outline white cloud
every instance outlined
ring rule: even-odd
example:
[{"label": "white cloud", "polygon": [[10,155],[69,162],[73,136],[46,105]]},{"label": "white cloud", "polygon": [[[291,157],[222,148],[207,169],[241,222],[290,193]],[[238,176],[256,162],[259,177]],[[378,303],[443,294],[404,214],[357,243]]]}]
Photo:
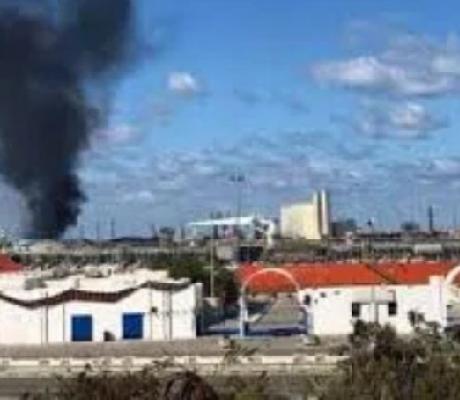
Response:
[{"label": "white cloud", "polygon": [[140,190],[138,191],[125,193],[122,197],[122,202],[147,203],[151,203],[155,201],[155,197],[153,193],[151,191],[147,190]]},{"label": "white cloud", "polygon": [[329,62],[317,65],[313,67],[313,73],[316,78],[321,81],[329,81],[351,87],[372,89],[384,87],[405,73],[398,68],[382,64],[379,60],[374,57],[359,57],[351,60]]},{"label": "white cloud", "polygon": [[197,78],[193,76],[190,72],[171,72],[168,77],[167,85],[169,90],[177,94],[182,95],[194,95],[202,92],[202,87]]},{"label": "white cloud", "polygon": [[440,44],[414,35],[402,35],[393,39],[386,49],[379,52],[341,60],[335,60],[318,63],[312,66],[312,75],[318,81],[356,90],[378,92],[401,96],[438,96],[460,91],[460,48],[450,37]]},{"label": "white cloud", "polygon": [[441,125],[422,105],[415,103],[406,103],[399,107],[395,107],[389,110],[389,115],[390,124],[402,130],[418,132],[424,132],[436,129]]},{"label": "white cloud", "polygon": [[110,128],[102,129],[98,130],[95,135],[96,139],[108,144],[121,145],[133,142],[133,141],[139,137],[139,132],[134,126],[123,124],[124,125],[115,126]]},{"label": "white cloud", "polygon": [[364,104],[358,116],[354,118],[350,119],[342,117],[339,120],[346,123],[356,132],[368,136],[378,138],[417,139],[423,138],[436,131],[443,129],[448,125],[448,121],[444,118],[434,115],[420,103],[410,102],[390,103],[386,102],[370,103]]},{"label": "white cloud", "polygon": [[457,158],[445,157],[443,158],[437,158],[433,159],[429,162],[421,162],[418,168],[418,175],[423,179],[430,181],[444,182],[451,181],[460,181],[460,160]]}]

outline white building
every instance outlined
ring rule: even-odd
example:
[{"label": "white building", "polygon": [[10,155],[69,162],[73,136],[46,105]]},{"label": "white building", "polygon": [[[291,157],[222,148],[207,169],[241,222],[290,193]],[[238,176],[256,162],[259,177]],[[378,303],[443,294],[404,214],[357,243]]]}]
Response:
[{"label": "white building", "polygon": [[442,330],[460,322],[460,295],[458,287],[460,271],[460,267],[454,267],[452,263],[420,262],[416,263],[383,263],[372,266],[367,264],[310,264],[288,265],[277,268],[263,268],[259,265],[244,265],[239,272],[239,278],[247,291],[260,292],[283,292],[296,291],[299,302],[299,308],[304,314],[305,332],[316,335],[346,335],[352,333],[354,324],[358,320],[393,326],[399,334],[408,334],[413,332],[415,320],[419,323],[436,323]]},{"label": "white building", "polygon": [[192,237],[196,237],[199,230],[208,230],[208,235],[213,235],[216,229],[218,234],[221,229],[231,228],[234,233],[237,228],[244,231],[249,231],[251,237],[261,236],[266,242],[269,247],[273,245],[273,239],[277,232],[277,224],[271,219],[266,218],[254,215],[249,216],[218,218],[199,221],[189,223],[188,226],[192,231]]},{"label": "white building", "polygon": [[307,328],[307,332],[316,335],[343,335],[352,333],[354,323],[358,320],[366,322],[375,322],[381,325],[392,325],[399,334],[410,334],[414,328],[410,315],[418,315],[424,322],[433,322],[442,327],[444,322],[442,291],[442,279],[433,276],[428,284],[410,285],[368,285],[363,287],[357,286],[336,286],[311,289],[301,291],[301,298],[305,305]]},{"label": "white building", "polygon": [[284,238],[300,239],[319,240],[330,235],[330,212],[329,197],[326,191],[324,191],[314,193],[311,202],[298,203],[282,206],[280,214],[281,234]]},{"label": "white building", "polygon": [[41,276],[20,272],[0,274],[0,344],[36,344],[59,343],[78,341],[131,340],[154,340],[187,339],[196,338],[196,316],[201,303],[201,284],[192,284],[186,280],[175,281],[166,278],[163,271],[136,270],[126,273],[118,273],[114,270],[108,268],[104,277],[90,277],[91,274],[74,275],[61,279],[45,279]]}]

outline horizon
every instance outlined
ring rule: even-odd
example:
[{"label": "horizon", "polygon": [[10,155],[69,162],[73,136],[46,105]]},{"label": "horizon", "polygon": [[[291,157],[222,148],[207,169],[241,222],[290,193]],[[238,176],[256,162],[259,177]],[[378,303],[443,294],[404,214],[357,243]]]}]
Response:
[{"label": "horizon", "polygon": [[[395,229],[408,220],[425,226],[427,207],[434,205],[437,226],[448,228],[457,226],[460,174],[456,112],[456,98],[460,92],[460,31],[456,19],[457,3],[448,0],[442,7],[432,1],[420,1],[415,14],[408,3],[391,2],[295,1],[286,6],[275,0],[260,2],[209,0],[184,4],[176,0],[138,0],[136,4],[136,26],[139,37],[141,55],[111,88],[111,108],[108,125],[93,133],[91,146],[81,157],[78,171],[87,199],[76,227],[68,229],[65,237],[76,237],[84,225],[94,237],[96,224],[108,224],[113,218],[119,236],[145,236],[153,225],[180,226],[194,220],[207,218],[211,212],[237,212],[237,191],[241,190],[242,214],[278,215],[281,204],[308,200],[313,191],[325,188],[331,193],[333,219],[355,218],[361,226],[372,217],[380,229]],[[1,190],[3,210],[0,214],[0,226],[10,232],[18,232],[25,221],[24,202],[14,190],[3,184]],[[236,174],[245,176],[241,183],[231,179]]]}]

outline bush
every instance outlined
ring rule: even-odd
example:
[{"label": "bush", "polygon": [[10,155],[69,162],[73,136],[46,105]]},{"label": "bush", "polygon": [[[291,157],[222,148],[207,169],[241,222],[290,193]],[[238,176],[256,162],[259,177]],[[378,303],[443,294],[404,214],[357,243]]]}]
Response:
[{"label": "bush", "polygon": [[161,379],[153,371],[145,370],[143,372],[137,373],[113,374],[105,373],[94,375],[89,372],[81,373],[76,379],[66,378],[58,378],[52,390],[35,396],[24,395],[22,399],[33,400],[155,400],[218,400],[217,395],[212,387],[201,378],[192,372],[183,372]]},{"label": "bush", "polygon": [[351,357],[339,368],[339,375],[328,383],[328,391],[321,397],[325,400],[352,399],[403,400],[460,399],[460,367],[457,344],[440,335],[435,327],[424,331],[420,330],[415,337],[405,339],[398,337],[393,329],[387,326],[381,327],[375,324],[369,324],[357,323],[354,334],[350,336],[351,348]]}]

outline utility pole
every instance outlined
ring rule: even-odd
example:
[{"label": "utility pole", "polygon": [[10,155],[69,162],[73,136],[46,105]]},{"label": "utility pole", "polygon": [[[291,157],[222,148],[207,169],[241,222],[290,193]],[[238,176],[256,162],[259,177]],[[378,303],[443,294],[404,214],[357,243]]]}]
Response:
[{"label": "utility pole", "polygon": [[115,239],[116,235],[116,231],[115,220],[113,217],[110,222],[110,236],[112,240]]},{"label": "utility pole", "polygon": [[213,298],[215,294],[214,265],[214,229],[211,235],[210,246],[210,297]]},{"label": "utility pole", "polygon": [[85,226],[86,225],[82,224],[80,226],[80,239],[83,240],[85,239]]},{"label": "utility pole", "polygon": [[434,210],[432,205],[431,204],[428,208],[428,225],[429,233],[432,234],[434,233]]},{"label": "utility pole", "polygon": [[244,174],[238,172],[231,176],[230,179],[236,186],[236,228],[237,226],[236,232],[237,236],[236,239],[237,257],[239,262],[241,239],[241,230],[240,232],[241,224],[242,202],[242,185],[246,179]]},{"label": "utility pole", "polygon": [[99,241],[100,239],[100,224],[99,219],[96,223],[96,240]]}]

